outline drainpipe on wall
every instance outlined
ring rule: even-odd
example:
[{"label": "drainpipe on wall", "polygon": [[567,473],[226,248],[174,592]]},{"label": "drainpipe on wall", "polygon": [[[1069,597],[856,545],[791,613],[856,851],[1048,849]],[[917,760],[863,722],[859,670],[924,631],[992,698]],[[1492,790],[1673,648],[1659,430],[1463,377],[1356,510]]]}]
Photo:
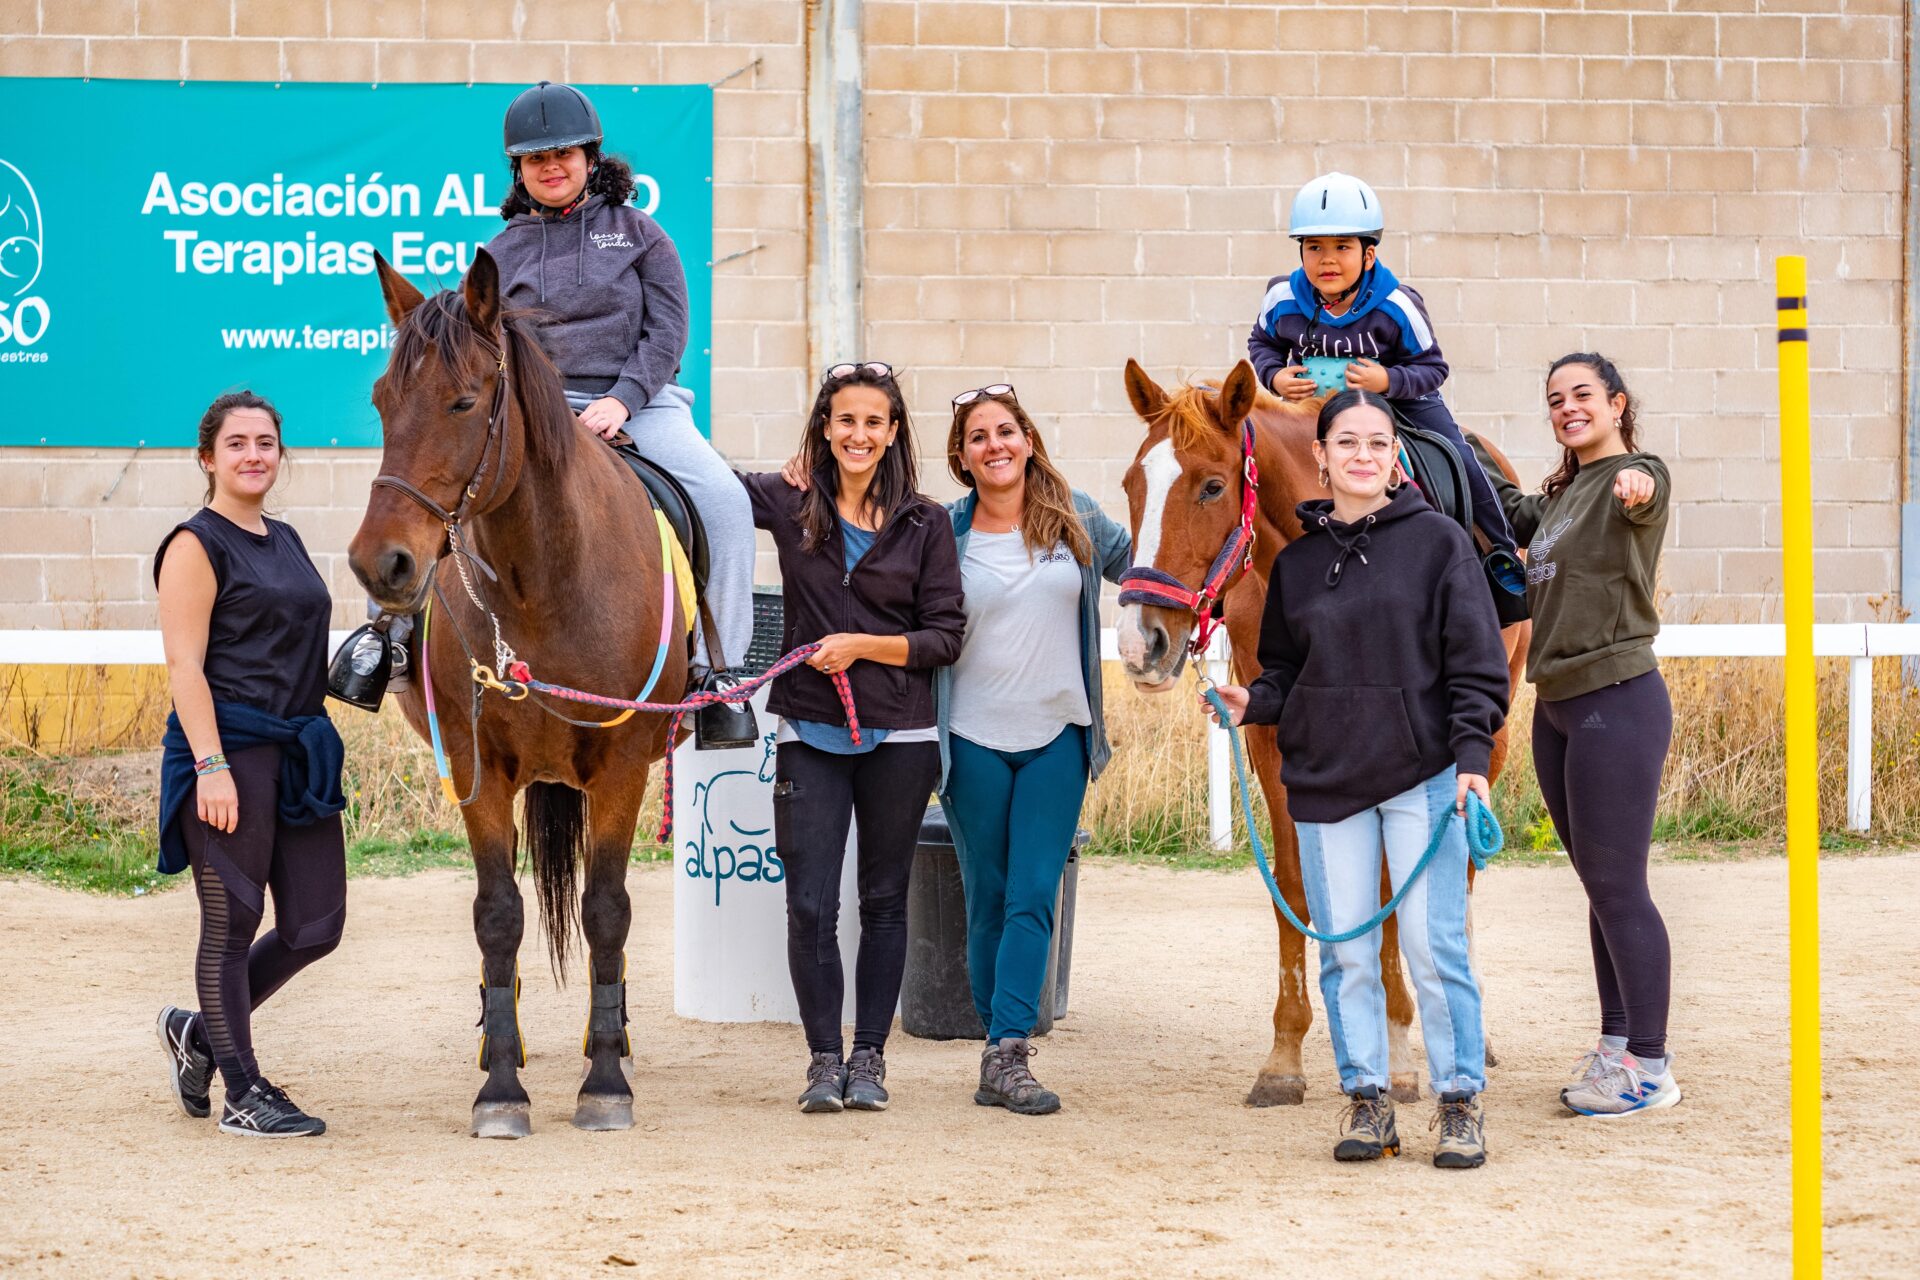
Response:
[{"label": "drainpipe on wall", "polygon": [[862,292],[863,269],[863,61],[861,0],[807,0],[807,144],[809,164],[807,199],[808,247],[808,321],[812,374],[832,361],[864,359]]},{"label": "drainpipe on wall", "polygon": [[[1902,478],[1900,565],[1900,601],[1911,621],[1920,622],[1920,377],[1915,363],[1920,360],[1920,138],[1916,138],[1914,109],[1917,89],[1920,85],[1920,49],[1915,48],[1917,25],[1912,7],[1906,7],[1904,22],[1906,177],[1904,232],[1904,258],[1903,369],[1905,397],[1904,464]],[[1907,680],[1920,684],[1920,663],[1910,658],[1905,664]]]}]

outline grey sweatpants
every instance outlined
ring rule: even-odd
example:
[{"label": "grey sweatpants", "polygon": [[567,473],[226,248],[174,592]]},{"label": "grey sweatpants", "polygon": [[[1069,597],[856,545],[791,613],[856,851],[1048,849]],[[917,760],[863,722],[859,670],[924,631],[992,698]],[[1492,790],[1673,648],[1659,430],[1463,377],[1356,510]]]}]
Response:
[{"label": "grey sweatpants", "polygon": [[[625,424],[641,455],[670,472],[684,486],[697,509],[709,539],[709,579],[706,597],[729,665],[740,665],[751,642],[753,629],[752,586],[756,547],[751,505],[745,489],[712,445],[698,430],[692,415],[693,393],[669,383]],[[709,666],[704,628],[696,626],[696,663]],[[568,399],[577,411],[598,397],[568,391]]]}]

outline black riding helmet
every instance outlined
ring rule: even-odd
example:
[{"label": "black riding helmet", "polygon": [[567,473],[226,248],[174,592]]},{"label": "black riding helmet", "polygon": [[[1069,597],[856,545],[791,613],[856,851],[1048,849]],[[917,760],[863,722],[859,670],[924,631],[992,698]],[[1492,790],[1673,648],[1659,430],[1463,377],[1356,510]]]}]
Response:
[{"label": "black riding helmet", "polygon": [[507,110],[504,125],[504,149],[508,156],[519,156],[568,147],[601,143],[603,135],[597,112],[584,94],[571,86],[543,81],[517,95]]}]

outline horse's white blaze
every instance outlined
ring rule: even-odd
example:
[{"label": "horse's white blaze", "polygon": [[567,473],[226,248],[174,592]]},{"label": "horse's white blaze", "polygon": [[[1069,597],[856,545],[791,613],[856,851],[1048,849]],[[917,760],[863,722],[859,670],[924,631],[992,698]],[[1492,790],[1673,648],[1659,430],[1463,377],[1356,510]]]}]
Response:
[{"label": "horse's white blaze", "polygon": [[[1146,486],[1139,537],[1135,543],[1133,559],[1136,565],[1154,566],[1163,529],[1164,510],[1174,483],[1183,472],[1170,440],[1163,440],[1148,451],[1140,462]],[[1131,672],[1142,672],[1145,666],[1147,643],[1139,605],[1128,605],[1121,608],[1116,619],[1116,642],[1121,658]]]}]

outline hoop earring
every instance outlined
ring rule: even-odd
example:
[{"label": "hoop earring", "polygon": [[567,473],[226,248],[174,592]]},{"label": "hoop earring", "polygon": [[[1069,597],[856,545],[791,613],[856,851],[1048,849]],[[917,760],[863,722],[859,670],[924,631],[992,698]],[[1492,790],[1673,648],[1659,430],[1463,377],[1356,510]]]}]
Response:
[{"label": "hoop earring", "polygon": [[1397,462],[1386,486],[1386,491],[1393,494],[1400,488],[1403,478],[1403,473]]},{"label": "hoop earring", "polygon": [[1318,469],[1317,476],[1318,482],[1321,487],[1330,489],[1330,474],[1323,463]]}]

